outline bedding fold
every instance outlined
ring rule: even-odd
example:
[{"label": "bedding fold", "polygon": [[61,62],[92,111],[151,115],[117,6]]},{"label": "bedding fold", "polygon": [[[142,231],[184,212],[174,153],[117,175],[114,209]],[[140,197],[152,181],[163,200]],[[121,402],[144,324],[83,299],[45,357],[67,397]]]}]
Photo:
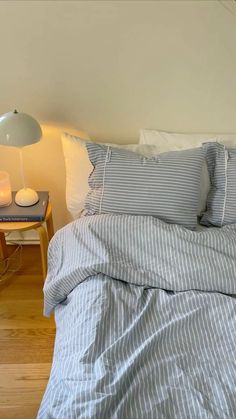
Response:
[{"label": "bedding fold", "polygon": [[71,291],[79,284],[91,276],[101,273],[115,279],[124,281],[138,286],[159,288],[176,292],[189,290],[214,291],[229,294],[236,294],[236,225],[226,226],[220,229],[210,229],[206,231],[194,232],[180,226],[167,224],[153,217],[105,214],[101,215],[84,217],[71,223],[56,233],[49,246],[48,259],[48,273],[44,288],[45,301],[44,310],[45,315],[49,315],[56,305],[65,300]]}]

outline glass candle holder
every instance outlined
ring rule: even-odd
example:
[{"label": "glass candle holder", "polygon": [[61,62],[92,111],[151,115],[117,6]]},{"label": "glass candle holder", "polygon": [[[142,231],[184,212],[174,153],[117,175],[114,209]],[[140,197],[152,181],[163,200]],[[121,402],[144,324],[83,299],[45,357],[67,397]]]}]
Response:
[{"label": "glass candle holder", "polygon": [[12,193],[11,188],[9,175],[7,172],[1,171],[0,172],[0,207],[4,206],[8,206],[11,204],[12,200]]}]

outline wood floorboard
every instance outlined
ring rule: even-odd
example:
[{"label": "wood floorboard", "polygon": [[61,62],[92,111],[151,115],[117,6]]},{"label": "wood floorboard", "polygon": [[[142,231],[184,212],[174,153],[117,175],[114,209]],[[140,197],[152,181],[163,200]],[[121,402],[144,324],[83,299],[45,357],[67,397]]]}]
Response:
[{"label": "wood floorboard", "polygon": [[42,275],[34,275],[34,279],[32,281],[32,275],[19,276],[15,276],[9,279],[7,284],[0,286],[0,304],[2,301],[15,300],[42,300],[43,296],[43,290],[42,292],[43,284]]},{"label": "wood floorboard", "polygon": [[43,317],[43,281],[39,246],[23,246],[22,263],[21,269],[5,282],[0,284],[0,419],[32,419],[36,417],[39,406],[50,372],[55,332],[54,317],[48,318]]},{"label": "wood floorboard", "polygon": [[[0,364],[9,364],[13,363],[17,364],[32,363],[47,363],[51,361],[51,351],[48,350],[48,348],[52,348],[54,341],[54,329],[4,329],[0,330]],[[14,340],[14,348],[12,343]],[[15,357],[17,352],[17,358]]]},{"label": "wood floorboard", "polygon": [[0,392],[1,396],[0,411],[0,417],[5,419],[14,418],[28,419],[35,418],[38,408],[39,400],[40,400],[50,373],[51,363],[44,363],[40,364],[16,364],[0,365]]},{"label": "wood floorboard", "polygon": [[0,301],[0,329],[5,329],[11,327],[15,329],[18,328],[47,328],[54,327],[53,323],[48,318],[42,317],[43,309],[43,304],[41,300],[15,300],[13,305],[11,300],[7,301]]}]

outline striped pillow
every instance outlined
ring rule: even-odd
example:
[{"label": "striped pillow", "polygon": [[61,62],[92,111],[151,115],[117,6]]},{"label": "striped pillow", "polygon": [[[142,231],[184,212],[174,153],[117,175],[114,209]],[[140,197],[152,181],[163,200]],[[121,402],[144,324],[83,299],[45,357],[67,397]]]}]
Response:
[{"label": "striped pillow", "polygon": [[220,227],[229,224],[236,223],[236,149],[228,149],[222,144],[215,142],[213,143],[206,143],[204,146],[206,150],[206,156],[211,184],[211,188],[207,200],[207,209],[200,221],[203,225],[209,226],[212,225]]},{"label": "striped pillow", "polygon": [[143,215],[155,216],[167,222],[179,224],[191,229],[196,228],[200,179],[205,152],[200,148],[163,153],[157,156],[145,157],[133,152],[93,143],[86,144],[89,156],[94,169],[89,178],[90,191],[86,198],[85,205],[86,215],[109,213]]}]

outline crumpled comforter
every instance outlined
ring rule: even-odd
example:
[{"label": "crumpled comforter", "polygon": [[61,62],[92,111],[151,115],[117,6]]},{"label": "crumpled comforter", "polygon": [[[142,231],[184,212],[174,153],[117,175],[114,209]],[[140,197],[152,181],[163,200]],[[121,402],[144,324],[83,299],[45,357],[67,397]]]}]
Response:
[{"label": "crumpled comforter", "polygon": [[57,329],[52,368],[48,384],[38,414],[38,419],[96,419],[151,419],[236,418],[236,298],[236,225],[199,232],[190,231],[180,226],[167,224],[153,217],[108,214],[81,218],[57,232],[49,246],[49,267],[44,289],[45,300],[44,313],[48,316],[54,309]]}]

